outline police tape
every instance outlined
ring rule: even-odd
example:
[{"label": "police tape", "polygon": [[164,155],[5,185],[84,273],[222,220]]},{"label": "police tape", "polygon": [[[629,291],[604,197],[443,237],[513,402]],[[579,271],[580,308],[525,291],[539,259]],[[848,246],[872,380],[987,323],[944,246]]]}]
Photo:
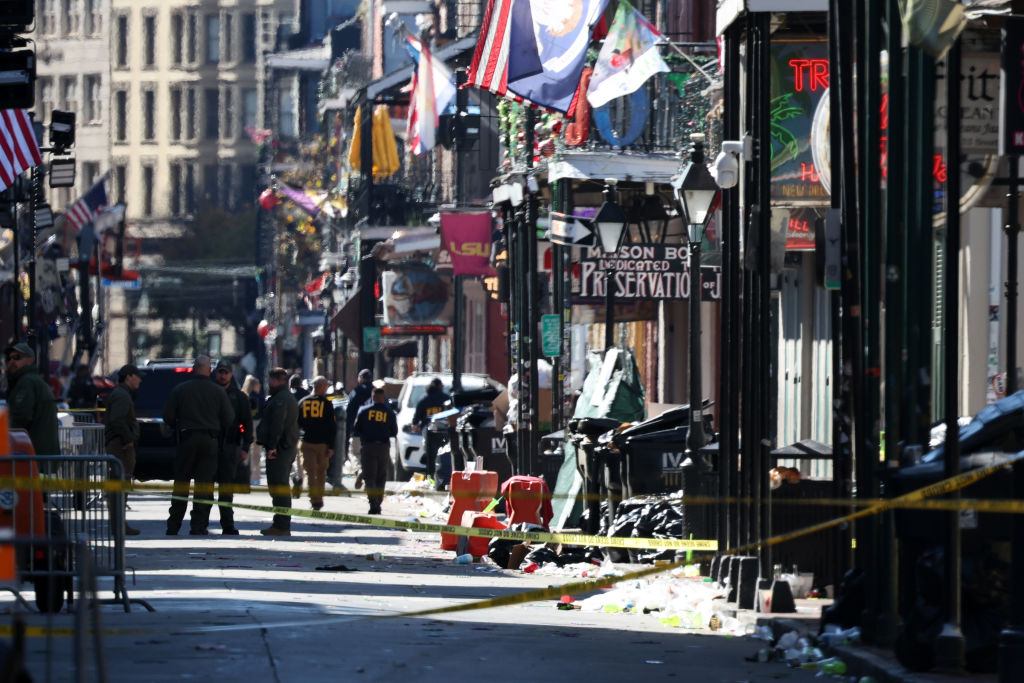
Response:
[{"label": "police tape", "polygon": [[[766,496],[761,498],[728,496],[720,497],[669,494],[642,494],[633,498],[648,498],[652,500],[663,500],[667,495],[671,502],[686,506],[738,505],[761,504],[775,506],[856,508],[870,508],[883,505],[887,508],[934,510],[940,511],[969,510],[998,514],[1024,514],[1024,501],[1012,499],[965,499],[949,500],[858,498],[793,498]],[[101,491],[105,493],[175,493],[173,484],[153,484],[120,480],[78,480],[43,476],[38,478],[32,477],[0,477],[0,489],[52,491]],[[272,486],[253,486],[246,484],[218,484],[209,485],[220,492],[241,495],[257,493],[286,496],[292,495],[294,489],[290,485]],[[527,492],[515,495],[517,500],[594,500],[619,502],[628,499],[622,496],[578,493],[556,494],[536,494]],[[470,491],[441,492],[386,489],[379,492],[384,496],[408,495],[412,497],[478,498],[480,494]],[[324,490],[324,498],[362,495],[365,491],[346,490],[341,492]],[[992,466],[997,469],[1012,466],[1015,458]],[[972,479],[959,488],[977,482]]]},{"label": "police tape", "polygon": [[[372,618],[407,618],[485,609],[520,604],[569,595],[586,593],[612,584],[646,577],[667,572],[691,562],[693,558],[689,558],[686,562],[678,561],[663,565],[657,565],[621,575],[601,577],[476,601],[393,614],[368,615]],[[946,479],[868,508],[831,520],[749,544],[727,549],[728,554],[737,554],[756,549],[773,546],[863,517],[874,515],[904,503],[953,492],[981,480],[999,470],[1024,458],[1024,451],[1003,461]],[[373,525],[406,528],[410,525],[445,528],[445,525],[429,525],[383,518],[316,511],[232,503],[231,507],[345,521],[364,521]],[[74,634],[73,629],[38,630],[31,635],[50,635],[65,636]],[[142,630],[123,631],[105,631],[105,635],[138,634]],[[194,503],[223,504],[213,500],[199,500]],[[636,539],[611,539],[604,537],[593,537],[602,540],[640,540]],[[320,625],[320,620],[310,620],[309,626]],[[473,532],[491,532],[493,530],[467,529]],[[534,532],[513,532],[518,535],[533,535]],[[288,622],[286,626],[293,627],[302,625],[295,622]],[[464,527],[446,527],[457,532]],[[272,625],[262,624],[259,628],[270,628]],[[6,632],[0,626],[0,636]],[[707,556],[702,552],[698,560]],[[326,620],[339,618],[333,615]],[[185,501],[186,497],[174,496]]]},{"label": "police tape", "polygon": [[[716,551],[719,543],[715,540],[692,540],[652,538],[610,537],[594,535],[554,532],[532,532],[471,527],[392,519],[383,517],[275,506],[265,506],[197,498],[192,503],[214,505],[282,515],[296,516],[412,531],[546,543],[557,543],[569,545],[648,549],[705,550]],[[187,496],[171,495],[174,500],[190,500]]]}]

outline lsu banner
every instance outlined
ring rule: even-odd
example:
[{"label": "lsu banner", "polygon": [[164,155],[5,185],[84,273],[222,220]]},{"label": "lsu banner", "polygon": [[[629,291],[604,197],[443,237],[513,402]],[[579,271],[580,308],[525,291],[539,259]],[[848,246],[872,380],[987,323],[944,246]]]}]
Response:
[{"label": "lsu banner", "polygon": [[454,275],[491,276],[495,274],[490,264],[492,244],[492,218],[489,210],[470,213],[463,212],[455,213],[441,213],[442,247],[450,253]]}]

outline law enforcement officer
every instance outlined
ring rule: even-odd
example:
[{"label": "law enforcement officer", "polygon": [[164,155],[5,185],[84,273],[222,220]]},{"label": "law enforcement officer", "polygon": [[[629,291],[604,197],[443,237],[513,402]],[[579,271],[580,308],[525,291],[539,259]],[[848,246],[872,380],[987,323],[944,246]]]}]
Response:
[{"label": "law enforcement officer", "polygon": [[[359,370],[356,385],[349,395],[346,411],[346,434],[348,439],[346,460],[350,458],[356,460],[358,467],[360,462],[361,442],[360,438],[354,434],[354,424],[360,409],[371,402],[372,382],[372,372],[368,369]],[[361,471],[357,476],[355,488],[360,488],[363,476]]]},{"label": "law enforcement officer", "polygon": [[211,507],[209,503],[196,503],[196,499],[212,499],[219,458],[219,442],[231,427],[235,414],[226,393],[210,380],[211,360],[209,356],[199,355],[194,362],[191,379],[174,388],[165,406],[163,415],[164,423],[176,432],[178,441],[174,476],[173,493],[177,498],[173,499],[169,511],[166,534],[174,537],[180,529],[187,505],[190,481],[194,479],[196,484],[191,516],[190,535],[206,535]]},{"label": "law enforcement officer", "polygon": [[[218,501],[229,504],[233,502],[233,492],[238,491],[247,491],[250,481],[248,459],[251,444],[254,438],[249,398],[238,386],[233,375],[231,363],[222,358],[217,364],[214,374],[214,381],[225,390],[233,409],[233,420],[231,426],[221,443],[217,475],[218,489]],[[229,505],[218,505],[222,535],[240,535],[234,523],[234,509]]]},{"label": "law enforcement officer", "polygon": [[[422,433],[430,423],[430,418],[437,413],[442,411],[446,402],[450,399],[449,395],[443,391],[443,384],[440,378],[434,377],[428,386],[425,394],[416,405],[412,422],[416,430]],[[433,477],[435,454],[427,451],[426,473]]]},{"label": "law enforcement officer", "polygon": [[[134,396],[142,381],[138,368],[131,364],[126,364],[118,370],[118,383],[105,399],[104,436],[107,453],[117,458],[122,464],[123,478],[125,482],[130,482],[133,476],[136,462],[136,449],[139,440],[140,430],[135,413]],[[111,507],[112,518],[124,520],[124,531],[126,535],[138,535],[140,530],[128,526],[124,513],[128,496],[122,493],[119,505],[116,494],[111,494],[108,499]]]},{"label": "law enforcement officer", "polygon": [[5,351],[8,387],[7,400],[11,426],[27,430],[36,455],[60,455],[57,415],[57,402],[53,392],[40,375],[35,362],[35,353],[27,343],[18,343],[8,347]]},{"label": "law enforcement officer", "polygon": [[323,496],[328,465],[334,452],[333,448],[337,427],[332,403],[325,398],[329,382],[326,377],[320,376],[313,379],[313,394],[305,397],[298,403],[299,413],[298,421],[302,433],[299,449],[308,479],[311,505],[312,509],[319,510],[323,507]]},{"label": "law enforcement officer", "polygon": [[[289,475],[296,455],[299,432],[298,423],[298,404],[288,388],[288,372],[282,368],[274,368],[269,375],[269,385],[270,397],[266,404],[263,418],[260,424],[256,439],[265,447],[267,478],[273,506],[290,508],[292,504],[289,485]],[[290,515],[275,513],[271,527],[261,530],[261,534],[269,536],[290,536]]]},{"label": "law enforcement officer", "polygon": [[372,403],[360,409],[355,421],[354,432],[361,440],[361,452],[362,472],[370,505],[369,514],[380,514],[384,490],[387,479],[387,467],[390,454],[390,438],[397,436],[397,420],[394,412],[386,400],[384,388],[373,388],[372,393]]}]

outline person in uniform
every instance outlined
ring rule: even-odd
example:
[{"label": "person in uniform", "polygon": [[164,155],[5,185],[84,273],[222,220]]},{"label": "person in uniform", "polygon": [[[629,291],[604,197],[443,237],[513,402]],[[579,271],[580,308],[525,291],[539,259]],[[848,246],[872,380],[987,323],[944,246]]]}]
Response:
[{"label": "person in uniform", "polygon": [[174,470],[173,499],[170,506],[166,534],[170,536],[177,535],[184,518],[191,479],[195,479],[195,491],[191,516],[190,535],[207,535],[211,503],[197,503],[198,499],[209,500],[213,498],[214,481],[218,469],[220,441],[230,431],[234,418],[234,411],[226,393],[210,380],[211,360],[209,356],[201,355],[196,358],[191,372],[193,377],[173,389],[163,411],[164,422],[177,434],[177,451]]},{"label": "person in uniform", "polygon": [[[346,459],[354,459],[361,468],[360,460],[361,444],[359,437],[354,434],[354,424],[360,409],[371,402],[372,382],[372,372],[368,369],[359,370],[356,387],[350,392],[346,409],[346,435],[348,439]],[[356,477],[355,489],[361,488],[363,476],[361,470]]]},{"label": "person in uniform", "polygon": [[397,436],[397,419],[393,410],[387,402],[383,388],[373,388],[372,393],[372,403],[360,409],[355,421],[354,434],[360,438],[362,470],[370,506],[368,514],[381,514],[381,505],[387,477],[387,468],[390,455],[390,438]]},{"label": "person in uniform", "polygon": [[40,375],[35,362],[35,353],[27,343],[16,343],[5,350],[8,387],[7,400],[11,427],[25,429],[28,433],[36,455],[60,455],[59,435],[57,416],[57,401],[53,392]]},{"label": "person in uniform", "polygon": [[[412,422],[416,429],[422,434],[430,422],[430,418],[437,413],[442,411],[446,402],[450,400],[449,395],[443,391],[443,384],[440,378],[435,377],[431,381],[424,396],[420,399],[416,406]],[[429,476],[433,476],[435,454],[427,453],[426,471]],[[426,450],[424,441],[424,452]]]},{"label": "person in uniform", "polygon": [[[267,479],[273,506],[291,508],[289,476],[296,453],[299,433],[298,422],[298,405],[293,395],[288,389],[288,372],[282,368],[274,368],[269,375],[269,389],[270,393],[256,439],[265,448]],[[264,536],[290,536],[290,515],[274,514],[272,526],[260,531]]]},{"label": "person in uniform", "polygon": [[[136,449],[140,435],[140,430],[135,413],[134,396],[142,381],[138,368],[131,364],[127,364],[118,369],[118,383],[109,393],[105,402],[104,433],[105,443],[107,453],[117,458],[122,464],[123,480],[130,485],[133,476],[136,462]],[[127,524],[125,512],[128,496],[124,492],[118,505],[117,494],[110,494],[108,498],[112,519],[120,517],[123,521],[125,535],[139,535],[139,530],[131,527]]]},{"label": "person in uniform", "polygon": [[240,535],[234,523],[234,511],[231,505],[234,491],[248,491],[250,479],[248,461],[250,449],[253,438],[252,416],[249,398],[238,386],[233,375],[231,363],[222,358],[215,367],[214,381],[225,390],[233,409],[233,420],[230,428],[221,442],[217,475],[218,489],[218,501],[229,505],[218,505],[220,524],[223,535]]},{"label": "person in uniform", "polygon": [[298,404],[299,415],[298,420],[302,435],[299,448],[309,484],[310,501],[312,509],[319,510],[323,508],[323,498],[328,464],[334,452],[333,448],[337,427],[332,403],[326,397],[329,382],[325,376],[319,376],[313,379],[313,394],[305,397]]}]

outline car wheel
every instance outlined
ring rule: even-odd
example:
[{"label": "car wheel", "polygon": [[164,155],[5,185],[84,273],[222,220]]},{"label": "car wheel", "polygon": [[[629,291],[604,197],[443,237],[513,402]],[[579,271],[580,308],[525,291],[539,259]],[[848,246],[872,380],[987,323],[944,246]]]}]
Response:
[{"label": "car wheel", "polygon": [[401,459],[397,454],[393,454],[393,460],[392,467],[394,476],[393,477],[393,481],[407,481],[411,478],[411,474],[404,466]]}]

